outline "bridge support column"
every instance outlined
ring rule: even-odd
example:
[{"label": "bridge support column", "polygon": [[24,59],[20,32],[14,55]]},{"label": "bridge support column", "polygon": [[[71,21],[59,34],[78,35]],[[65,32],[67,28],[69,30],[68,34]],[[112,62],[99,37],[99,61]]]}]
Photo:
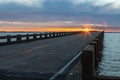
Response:
[{"label": "bridge support column", "polygon": [[44,35],[44,39],[47,39],[48,38],[48,34],[46,32]]},{"label": "bridge support column", "polygon": [[7,37],[7,44],[10,44],[11,42],[11,36],[9,34]]},{"label": "bridge support column", "polygon": [[55,33],[52,33],[53,37],[52,35],[53,39],[55,37]]},{"label": "bridge support column", "polygon": [[26,37],[26,41],[29,41],[29,34],[27,34]]},{"label": "bridge support column", "polygon": [[33,36],[33,40],[37,40],[37,35],[35,33]]},{"label": "bridge support column", "polygon": [[52,38],[52,33],[48,33],[48,38]]},{"label": "bridge support column", "polygon": [[43,34],[38,35],[40,36],[39,39],[42,39],[43,37],[42,38]]},{"label": "bridge support column", "polygon": [[100,40],[98,38],[93,41],[97,42],[97,53],[98,61],[102,60],[101,59],[102,53],[100,53],[101,49],[100,48]]},{"label": "bridge support column", "polygon": [[97,44],[98,46],[98,43],[94,41],[89,44],[93,46],[94,46],[94,56],[95,60],[94,61],[95,65],[95,69],[96,71],[99,63],[99,50]]},{"label": "bridge support column", "polygon": [[22,41],[21,36],[22,35],[17,35],[17,43],[21,42]]},{"label": "bridge support column", "polygon": [[95,53],[94,46],[89,46],[84,50],[83,51],[83,52],[81,56],[82,72],[82,76],[83,80],[96,80],[94,79],[95,77],[95,64],[94,66],[95,62],[95,58],[93,57],[95,57]]}]

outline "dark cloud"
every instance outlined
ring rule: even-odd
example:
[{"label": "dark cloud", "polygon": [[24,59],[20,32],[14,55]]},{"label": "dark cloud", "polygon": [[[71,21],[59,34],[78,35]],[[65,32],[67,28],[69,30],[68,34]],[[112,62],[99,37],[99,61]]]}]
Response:
[{"label": "dark cloud", "polygon": [[104,14],[105,8],[110,5],[98,6],[93,5],[90,3],[74,4],[71,2],[67,0],[47,0],[43,3],[43,7],[42,8],[36,7],[30,7],[23,5],[11,3],[12,4],[6,4],[2,5],[1,3],[0,8],[0,20],[4,20],[23,21],[40,22],[44,21],[42,22],[57,21],[74,21],[82,23],[98,23],[100,24],[105,20],[108,24],[113,25],[120,25],[119,20],[120,22],[120,15],[118,14]]}]

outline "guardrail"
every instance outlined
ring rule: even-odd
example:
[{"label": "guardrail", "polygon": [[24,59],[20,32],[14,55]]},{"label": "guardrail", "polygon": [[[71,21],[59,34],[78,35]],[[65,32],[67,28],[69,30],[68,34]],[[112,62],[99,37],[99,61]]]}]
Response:
[{"label": "guardrail", "polygon": [[81,55],[81,59],[82,69],[82,76],[83,80],[96,80],[96,72],[99,62],[100,62],[102,53],[101,53],[103,45],[103,42],[104,32],[101,33],[96,37],[97,38],[93,40],[83,51]]},{"label": "guardrail", "polygon": [[15,36],[10,35],[4,36],[0,36],[0,46],[8,45],[13,44],[19,43],[32,41],[45,39],[52,38],[60,37],[65,36],[76,34],[81,33],[79,32],[53,32],[49,33],[43,33],[37,34],[39,33],[35,34],[31,34],[21,35],[13,35]]}]

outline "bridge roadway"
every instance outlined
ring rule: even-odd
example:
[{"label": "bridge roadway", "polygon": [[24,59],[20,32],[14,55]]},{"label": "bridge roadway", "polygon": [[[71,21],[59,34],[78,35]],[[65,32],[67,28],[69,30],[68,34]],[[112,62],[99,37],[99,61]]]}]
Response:
[{"label": "bridge roadway", "polygon": [[10,70],[24,72],[32,72],[49,73],[55,73],[59,70],[64,66],[73,58],[89,43],[100,33],[98,32],[92,32],[91,35],[86,35],[83,33],[79,33],[81,34],[67,36],[55,38],[48,39],[35,41],[31,42],[18,44],[3,46],[0,47],[0,69],[6,70]]}]

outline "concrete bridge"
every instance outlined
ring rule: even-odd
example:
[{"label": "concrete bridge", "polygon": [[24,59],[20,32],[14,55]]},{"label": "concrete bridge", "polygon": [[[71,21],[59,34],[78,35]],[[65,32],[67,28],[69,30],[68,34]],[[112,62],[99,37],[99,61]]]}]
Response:
[{"label": "concrete bridge", "polygon": [[[79,32],[65,33],[61,32],[63,33],[41,34],[43,35],[37,34],[24,36],[22,35],[14,36],[0,37],[0,39],[7,39],[7,42],[0,43],[0,76],[1,80],[43,80],[66,80],[66,77],[69,76],[70,73],[74,73],[76,69],[75,68],[80,59],[81,54],[84,48],[94,40],[100,37],[101,33],[102,32],[91,32],[91,34],[90,35],[86,35],[86,33]],[[16,41],[11,41],[11,38],[16,38]],[[22,40],[22,37],[26,37],[26,40]],[[29,36],[33,36],[33,39],[30,39]],[[45,35],[44,36],[44,37],[41,36]],[[66,36],[69,35],[71,36]],[[18,43],[20,44],[15,44]]]}]

